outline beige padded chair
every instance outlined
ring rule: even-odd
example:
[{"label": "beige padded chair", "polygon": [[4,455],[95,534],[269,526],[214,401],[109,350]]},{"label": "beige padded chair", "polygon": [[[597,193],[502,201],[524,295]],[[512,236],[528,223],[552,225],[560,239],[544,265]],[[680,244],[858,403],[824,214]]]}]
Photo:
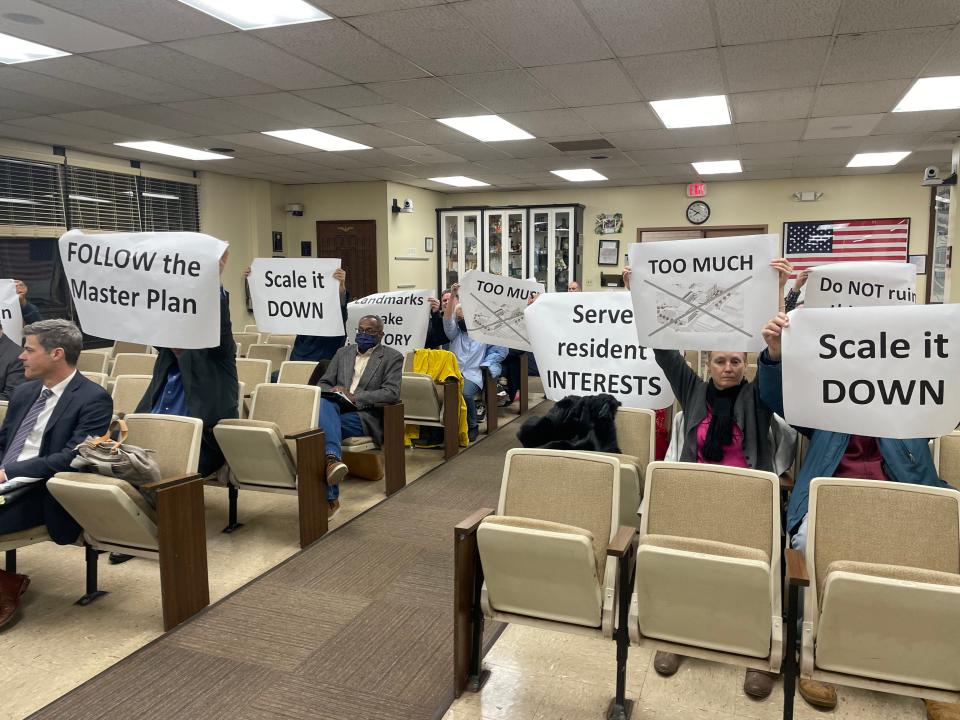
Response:
[{"label": "beige padded chair", "polygon": [[122,375],[115,378],[111,394],[113,399],[114,415],[123,413],[128,415],[135,412],[137,407],[147,390],[152,379],[152,375]]},{"label": "beige padded chair", "polygon": [[247,352],[247,359],[262,359],[270,361],[270,367],[269,374],[279,370],[282,363],[288,361],[291,351],[291,347],[287,345],[283,345],[264,343],[258,343],[250,346]]},{"label": "beige padded chair", "polygon": [[[472,676],[474,689],[483,681],[480,659],[483,619],[519,624],[601,638],[612,638],[616,625],[617,583],[630,577],[627,563],[617,563],[632,550],[633,528],[618,528],[620,468],[615,458],[598,453],[533,449],[511,449],[506,455],[497,514],[481,511],[456,527],[455,535],[457,618],[455,622],[456,690],[458,696]],[[470,596],[473,584],[482,581],[474,610],[469,669],[463,663],[463,599]],[[473,583],[462,572],[471,559],[463,550],[474,531],[480,569]],[[621,684],[616,698],[622,708],[625,701]],[[628,641],[625,629],[620,638],[625,652]]]},{"label": "beige padded chair", "polygon": [[278,345],[285,345],[292,348],[296,338],[296,334],[268,334],[263,341],[267,344]]},{"label": "beige padded chair", "polygon": [[13,573],[17,573],[17,549],[50,540],[46,526],[41,525],[26,530],[5,534],[0,534],[0,551],[5,552],[5,571]]},{"label": "beige padded chair", "polygon": [[629,631],[634,642],[659,650],[778,673],[784,656],[781,590],[780,486],[776,474],[756,470],[695,463],[653,462],[647,466],[634,591],[630,609]]},{"label": "beige padded chair", "polygon": [[246,324],[243,331],[245,333],[255,333],[260,334],[260,332],[255,324]]},{"label": "beige padded chair", "polygon": [[245,396],[246,398],[246,384],[242,381],[238,381],[238,417],[242,419],[242,418],[246,417]]},{"label": "beige padded chair", "polygon": [[459,453],[459,385],[455,377],[448,378],[443,384],[435,383],[431,375],[404,371],[401,382],[401,401],[404,407],[404,419],[406,423],[432,427],[444,427],[444,460],[449,459]]},{"label": "beige padded chair", "polygon": [[[810,485],[806,562],[805,569],[809,583],[805,590],[801,666],[801,677],[849,686],[954,703],[960,699],[960,493],[950,489],[882,481],[828,478],[815,478]],[[799,557],[798,551],[788,550],[788,556]]]},{"label": "beige padded chair", "polygon": [[308,384],[310,378],[317,365],[317,361],[285,361],[280,366],[278,383],[297,384]]},{"label": "beige padded chair", "polygon": [[960,431],[955,431],[948,435],[935,439],[932,450],[935,467],[941,479],[960,491]]},{"label": "beige padded chair", "polygon": [[127,354],[131,353],[142,354],[155,354],[153,348],[145,344],[122,341],[117,340],[114,344],[113,353],[114,357],[119,354]]},{"label": "beige padded chair", "polygon": [[[249,418],[222,420],[214,429],[214,434],[240,489],[296,494],[299,500],[300,542],[303,548],[323,535],[327,529],[326,470],[323,432],[318,427],[321,392],[319,387],[305,385],[262,383],[255,388]],[[236,522],[237,493],[231,492],[230,523],[224,532],[231,532],[241,525]]]},{"label": "beige padded chair", "polygon": [[108,365],[111,355],[105,352],[90,350],[82,350],[78,359],[76,367],[78,371],[86,373],[89,372],[106,374],[108,370]]},{"label": "beige padded chair", "polygon": [[0,426],[5,419],[8,409],[9,401],[5,400],[0,400]]},{"label": "beige padded chair", "polygon": [[245,333],[233,333],[234,340],[238,348],[239,357],[246,357],[250,345],[261,343],[261,337],[259,333]]},{"label": "beige padded chair", "polygon": [[108,387],[109,377],[105,373],[81,371],[81,374],[88,378],[88,379],[106,389]]},{"label": "beige padded chair", "polygon": [[78,604],[87,604],[105,593],[97,588],[97,551],[111,551],[159,560],[164,627],[167,631],[209,604],[205,528],[202,478],[197,474],[203,421],[195,418],[147,414],[131,414],[126,417],[129,433],[128,442],[154,451],[163,479],[143,486],[156,495],[156,508],[150,507],[139,491],[125,481],[92,473],[59,473],[48,481],[47,489],[82,527],[87,560],[87,592]]},{"label": "beige padded chair", "polygon": [[744,378],[749,382],[754,380],[757,374],[758,370],[758,365],[753,363],[749,363],[745,366],[744,373]]},{"label": "beige padded chair", "polygon": [[110,378],[113,379],[120,375],[152,375],[157,357],[156,355],[148,353],[119,353],[114,356],[114,362],[110,374]]},{"label": "beige padded chair", "polygon": [[253,391],[258,385],[271,382],[271,362],[265,359],[245,358],[238,358],[236,361],[238,380],[245,387],[244,400],[239,407],[241,415],[249,416],[249,399]]}]

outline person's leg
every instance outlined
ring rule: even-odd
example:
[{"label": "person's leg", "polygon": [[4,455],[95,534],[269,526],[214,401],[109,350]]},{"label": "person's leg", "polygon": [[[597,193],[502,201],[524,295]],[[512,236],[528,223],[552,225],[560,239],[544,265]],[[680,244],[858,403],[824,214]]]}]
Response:
[{"label": "person's leg", "polygon": [[463,392],[463,397],[466,405],[467,415],[468,437],[471,442],[477,439],[478,432],[478,427],[475,396],[480,392],[480,387],[476,384],[469,380],[464,379]]},{"label": "person's leg", "polygon": [[341,433],[341,439],[346,439],[352,437],[356,437],[364,435],[364,431],[361,419],[357,412],[340,413]]},{"label": "person's leg", "polygon": [[[43,524],[42,483],[39,483],[37,489],[28,491],[26,495],[19,498],[8,506],[0,506],[0,535],[29,529]],[[0,627],[6,624],[14,614],[19,604],[19,598],[28,588],[30,581],[26,575],[0,570]]]},{"label": "person's leg", "polygon": [[325,450],[327,461],[326,467],[327,483],[327,498],[332,512],[338,509],[339,486],[341,481],[347,473],[347,467],[341,460],[342,454],[341,447],[343,427],[342,416],[339,407],[336,403],[321,398],[321,403],[319,423],[325,434]]}]

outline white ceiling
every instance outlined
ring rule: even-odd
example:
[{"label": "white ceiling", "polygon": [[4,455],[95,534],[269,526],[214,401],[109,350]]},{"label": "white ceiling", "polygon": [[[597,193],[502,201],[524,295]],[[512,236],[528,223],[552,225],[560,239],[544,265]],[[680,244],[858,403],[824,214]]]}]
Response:
[{"label": "white ceiling", "polygon": [[[0,136],[192,169],[204,169],[290,184],[390,180],[450,192],[456,190],[427,180],[432,176],[468,175],[504,189],[571,187],[548,171],[591,166],[611,179],[598,185],[673,183],[696,179],[691,161],[740,158],[745,172],[711,179],[758,179],[898,171],[949,164],[951,144],[960,133],[960,111],[890,113],[915,78],[960,73],[960,0],[435,0],[310,0],[336,19],[245,33],[174,0],[0,0],[0,31],[72,52],[72,56],[0,68]],[[648,107],[649,100],[722,93],[729,95],[733,125],[667,131]],[[435,122],[435,117],[497,113],[536,136],[534,140],[484,144]],[[204,163],[174,160],[114,146],[115,141],[158,139],[198,148],[234,147],[235,160]],[[309,126],[372,146],[371,150],[335,153],[315,151],[259,132]],[[913,153],[897,167],[848,170],[844,167],[854,152],[908,150]],[[561,153],[550,142],[605,138],[614,148],[592,152]],[[20,23],[9,14],[29,15],[43,22]]]}]

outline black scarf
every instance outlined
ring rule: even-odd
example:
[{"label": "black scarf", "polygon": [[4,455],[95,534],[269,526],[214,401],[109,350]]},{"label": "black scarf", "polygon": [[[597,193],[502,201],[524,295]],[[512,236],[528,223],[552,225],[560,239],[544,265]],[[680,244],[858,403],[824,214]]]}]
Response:
[{"label": "black scarf", "polygon": [[719,462],[723,457],[723,448],[729,445],[733,439],[734,413],[734,406],[741,389],[747,383],[743,381],[738,385],[724,389],[718,389],[710,379],[707,383],[706,400],[712,414],[711,419],[701,451],[704,459],[711,462]]}]

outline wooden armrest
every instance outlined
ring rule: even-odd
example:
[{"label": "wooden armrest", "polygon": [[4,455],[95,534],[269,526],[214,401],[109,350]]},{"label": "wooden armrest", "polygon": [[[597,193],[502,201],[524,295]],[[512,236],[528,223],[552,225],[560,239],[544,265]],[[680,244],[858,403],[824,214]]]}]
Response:
[{"label": "wooden armrest", "polygon": [[201,474],[195,473],[178,477],[163,479],[144,484],[139,488],[143,490],[150,490],[159,491],[182,485],[188,484],[202,478]]},{"label": "wooden armrest", "polygon": [[436,384],[444,385],[447,384],[459,385],[459,380],[454,376],[448,376],[441,381]]},{"label": "wooden armrest", "polygon": [[307,439],[323,432],[322,428],[315,428],[313,429],[307,430],[285,435],[283,439],[297,441],[303,439]]},{"label": "wooden armrest", "polygon": [[386,408],[391,407],[402,406],[402,401],[397,401],[395,402],[390,402],[374,403],[371,407],[382,408]]},{"label": "wooden armrest", "polygon": [[457,524],[454,529],[456,534],[471,534],[475,533],[480,523],[488,516],[493,514],[494,510],[490,508],[481,508]]},{"label": "wooden armrest", "polygon": [[780,489],[790,491],[794,488],[795,480],[793,476],[790,472],[786,472],[780,476]]},{"label": "wooden armrest", "polygon": [[804,556],[799,550],[788,548],[785,550],[786,572],[786,579],[788,584],[803,587],[808,587],[810,583]]},{"label": "wooden armrest", "polygon": [[626,556],[632,545],[632,541],[636,533],[636,529],[631,527],[620,526],[615,535],[608,545],[606,555],[621,558]]}]

